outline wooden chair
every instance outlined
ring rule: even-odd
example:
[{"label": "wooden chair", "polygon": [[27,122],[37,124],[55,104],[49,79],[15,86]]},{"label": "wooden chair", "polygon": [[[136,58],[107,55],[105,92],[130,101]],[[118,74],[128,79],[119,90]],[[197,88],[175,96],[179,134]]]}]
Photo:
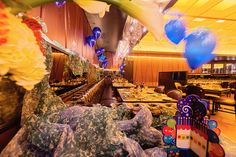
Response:
[{"label": "wooden chair", "polygon": [[[234,99],[226,98],[221,98],[223,97],[219,98],[213,99],[213,106],[212,113],[213,115],[215,111],[219,111],[228,113],[235,114],[235,119],[236,117],[236,90],[234,93]],[[223,111],[222,107],[221,109],[220,106],[231,106],[235,108],[233,109],[231,109],[225,108]]]},{"label": "wooden chair", "polygon": [[182,87],[181,83],[177,82],[173,83],[175,84],[176,89],[180,89]]},{"label": "wooden chair", "polygon": [[165,86],[157,86],[154,90],[155,92],[160,93],[164,93],[165,92],[164,88],[165,90]]},{"label": "wooden chair", "polygon": [[182,91],[180,90],[172,90],[168,92],[167,95],[169,97],[173,99],[178,100],[182,98]]},{"label": "wooden chair", "polygon": [[198,95],[201,99],[203,99],[205,95],[205,93],[203,89],[201,87],[192,85],[188,85],[186,88],[186,96],[192,94]]}]

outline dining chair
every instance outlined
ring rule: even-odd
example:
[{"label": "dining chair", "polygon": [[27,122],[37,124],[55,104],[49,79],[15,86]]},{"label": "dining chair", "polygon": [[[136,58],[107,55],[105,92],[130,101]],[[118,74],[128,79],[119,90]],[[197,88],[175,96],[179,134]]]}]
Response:
[{"label": "dining chair", "polygon": [[228,84],[230,85],[229,86],[231,93],[235,93],[236,86],[236,82],[232,82]]},{"label": "dining chair", "polygon": [[174,82],[176,89],[180,89],[182,87],[181,83],[178,82]]},{"label": "dining chair", "polygon": [[182,98],[182,91],[177,89],[173,90],[172,90],[167,93],[167,96],[173,99],[178,100]]},{"label": "dining chair", "polygon": [[198,86],[190,85],[189,84],[186,88],[186,96],[189,95],[193,94],[198,95],[202,100],[204,98],[205,94],[204,90],[202,90],[204,89]]},{"label": "dining chair", "polygon": [[160,93],[164,93],[165,86],[157,86],[154,90],[155,92]]},{"label": "dining chair", "polygon": [[[226,97],[223,97],[216,99],[213,100],[213,106],[212,113],[213,115],[215,110],[216,112],[219,111],[228,113],[235,114],[235,119],[236,117],[236,90],[234,93],[234,99]],[[224,108],[224,109],[221,107],[219,106],[229,106],[234,107],[234,109]]]},{"label": "dining chair", "polygon": [[229,82],[223,82],[220,84],[222,88],[228,88],[229,86]]}]

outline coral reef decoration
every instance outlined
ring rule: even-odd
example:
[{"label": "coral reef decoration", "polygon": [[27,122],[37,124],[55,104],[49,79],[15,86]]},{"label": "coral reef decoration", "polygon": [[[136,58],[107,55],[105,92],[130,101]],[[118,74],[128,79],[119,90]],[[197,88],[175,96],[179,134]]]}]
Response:
[{"label": "coral reef decoration", "polygon": [[26,24],[33,32],[38,44],[43,55],[45,56],[45,49],[42,45],[42,43],[43,39],[41,35],[42,27],[37,20],[33,19],[34,18],[24,17],[22,22]]},{"label": "coral reef decoration", "polygon": [[5,8],[3,4],[2,4],[0,0],[0,58],[0,75],[9,75],[11,80],[16,81],[16,84],[24,87],[25,89],[30,90],[34,87],[35,84],[39,83],[47,72],[46,67],[44,63],[45,62],[45,58],[41,52],[40,48],[32,30],[28,28],[26,24],[22,23],[22,20],[11,14],[9,8]]}]

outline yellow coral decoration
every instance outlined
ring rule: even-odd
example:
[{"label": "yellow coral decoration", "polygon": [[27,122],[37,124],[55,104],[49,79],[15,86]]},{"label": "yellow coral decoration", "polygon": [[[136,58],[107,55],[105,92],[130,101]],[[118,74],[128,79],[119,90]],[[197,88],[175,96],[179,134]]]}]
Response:
[{"label": "yellow coral decoration", "polygon": [[14,80],[19,85],[24,87],[25,89],[30,90],[34,87],[35,84],[39,83],[47,72],[45,64],[45,58],[41,52],[34,35],[31,29],[27,27],[27,25],[22,23],[21,19],[18,18],[10,13],[10,10],[2,7],[0,7],[0,16],[2,16],[0,19],[0,40],[2,40],[5,42],[0,42],[0,75],[4,75],[9,74],[11,75],[10,79]]}]

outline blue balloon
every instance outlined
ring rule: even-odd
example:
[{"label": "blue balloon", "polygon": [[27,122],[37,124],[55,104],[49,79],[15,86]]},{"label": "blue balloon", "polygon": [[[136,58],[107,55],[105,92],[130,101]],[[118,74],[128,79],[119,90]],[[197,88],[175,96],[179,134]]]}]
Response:
[{"label": "blue balloon", "polygon": [[95,52],[97,55],[100,55],[105,52],[105,48],[98,48],[100,49],[96,49]]},{"label": "blue balloon", "polygon": [[173,137],[171,136],[164,136],[163,139],[164,143],[167,144],[171,144],[173,140]]},{"label": "blue balloon", "polygon": [[183,38],[184,40],[185,34],[186,36],[186,32],[185,23],[184,25],[183,21],[177,19],[175,20],[170,20],[165,26],[165,33],[169,40],[175,44],[178,44]]},{"label": "blue balloon", "polygon": [[56,0],[55,5],[59,7],[63,6],[66,2],[67,1],[57,1]]},{"label": "blue balloon", "polygon": [[210,130],[211,128],[211,130],[215,128],[217,128],[217,122],[214,120],[208,120],[208,126]]},{"label": "blue balloon", "polygon": [[93,36],[97,39],[96,40],[101,36],[101,32],[102,33],[100,28],[98,27],[94,27],[92,31],[93,32]]},{"label": "blue balloon", "polygon": [[210,53],[215,49],[216,44],[216,40],[214,35],[206,30],[202,29],[200,29],[198,30],[193,32],[185,38],[186,43],[185,47],[185,51],[184,56],[186,58],[191,69],[195,69],[199,67],[203,64],[207,63],[212,60],[215,56],[216,55]]},{"label": "blue balloon", "polygon": [[108,61],[106,59],[102,64],[102,68],[106,68],[108,64]]},{"label": "blue balloon", "polygon": [[107,59],[106,56],[102,55],[101,54],[98,58],[99,61],[102,62],[103,62]]},{"label": "blue balloon", "polygon": [[125,67],[125,65],[123,63],[120,67],[120,71],[123,71]]},{"label": "blue balloon", "polygon": [[96,38],[93,36],[88,36],[86,39],[86,43],[91,47],[93,47],[94,46],[96,42]]},{"label": "blue balloon", "polygon": [[96,48],[95,52],[98,56],[99,55],[102,53],[100,49],[101,48],[97,49]]}]

